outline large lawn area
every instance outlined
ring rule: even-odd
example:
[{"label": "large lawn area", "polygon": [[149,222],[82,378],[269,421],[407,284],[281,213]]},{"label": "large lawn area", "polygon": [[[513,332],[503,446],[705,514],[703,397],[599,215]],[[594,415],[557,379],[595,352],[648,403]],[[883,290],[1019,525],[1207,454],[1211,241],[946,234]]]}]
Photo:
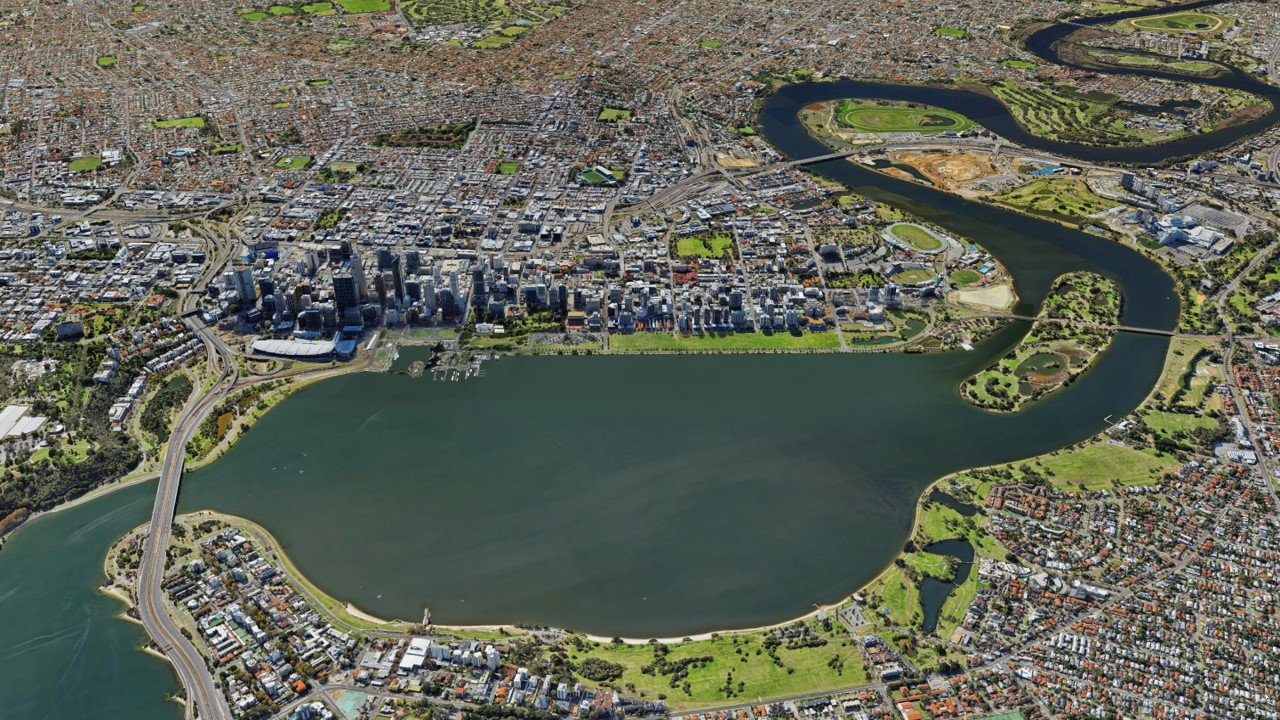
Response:
[{"label": "large lawn area", "polygon": [[726,258],[736,256],[736,243],[732,235],[724,234],[714,234],[710,235],[694,235],[678,238],[676,245],[676,252],[678,256],[685,259],[698,257],[711,258]]},{"label": "large lawn area", "polygon": [[[1048,478],[1056,486],[1069,490],[1086,489],[1105,489],[1111,487],[1113,479],[1123,485],[1138,485],[1155,481],[1166,471],[1174,469],[1179,463],[1171,456],[1157,457],[1153,450],[1141,450],[1099,441],[1041,456],[1031,462],[1033,469]],[[1009,466],[1017,475],[1019,462]]]},{"label": "large lawn area", "polygon": [[967,117],[949,110],[925,106],[916,107],[878,102],[860,102],[844,99],[836,112],[839,123],[856,130],[871,133],[892,133],[913,132],[932,134],[948,131],[962,131],[975,124]]},{"label": "large lawn area", "polygon": [[1158,411],[1151,411],[1142,417],[1149,427],[1156,432],[1167,437],[1171,437],[1177,432],[1190,432],[1198,428],[1213,428],[1217,426],[1217,422],[1210,418],[1200,414],[1184,413],[1173,413]]},{"label": "large lawn area", "polygon": [[757,332],[679,336],[661,332],[640,332],[628,334],[610,334],[609,347],[615,350],[685,350],[696,351],[719,350],[800,349],[833,349],[840,347],[839,336],[834,332],[805,332],[799,335],[783,332],[768,334]]},{"label": "large lawn area", "polygon": [[936,252],[944,247],[944,242],[926,228],[910,223],[900,223],[890,226],[889,231],[893,236],[916,249],[922,252],[931,253]]},{"label": "large lawn area", "polygon": [[1121,99],[1116,95],[1098,91],[1085,93],[1072,84],[1050,81],[1031,82],[1021,81],[1000,81],[989,84],[990,88],[1005,104],[1016,119],[1029,132],[1044,138],[1089,145],[1137,145],[1172,139],[1188,134],[1186,130],[1128,126],[1121,115],[1112,107]]},{"label": "large lawn area", "polygon": [[[687,695],[681,687],[671,688],[669,675],[642,673],[640,669],[654,661],[654,647],[650,645],[619,645],[594,642],[588,650],[571,649],[570,661],[578,665],[589,656],[621,665],[624,669],[619,685],[634,683],[636,692],[651,700],[664,693],[668,706],[677,709],[690,709],[740,700],[749,702],[859,684],[867,679],[857,648],[838,625],[828,636],[828,644],[819,647],[792,649],[781,646],[775,649],[781,666],[774,662],[764,645],[767,635],[763,632],[727,636],[670,645],[665,659],[671,664],[684,658],[707,657],[709,662],[690,668],[687,678],[691,690]],[[733,699],[723,692],[727,674],[732,676]]]},{"label": "large lawn area", "polygon": [[101,159],[96,156],[87,156],[73,159],[69,164],[68,169],[72,172],[86,172],[98,169],[101,165]]},{"label": "large lawn area", "polygon": [[928,270],[917,268],[906,269],[894,274],[891,278],[893,282],[904,285],[916,285],[930,281],[937,275]]},{"label": "large lawn area", "polygon": [[861,591],[868,601],[868,614],[876,616],[887,623],[912,628],[919,628],[922,618],[919,589],[916,581],[907,576],[903,569],[891,564],[875,581]]},{"label": "large lawn area", "polygon": [[[1173,401],[1181,388],[1184,375],[1198,356],[1214,346],[1210,341],[1193,338],[1174,338],[1171,342],[1156,393],[1157,398],[1169,402]],[[1214,379],[1220,379],[1215,372]]]},{"label": "large lawn area", "polygon": [[182,128],[197,129],[205,127],[205,118],[202,116],[185,117],[166,119],[158,119],[153,122],[154,127],[159,129]]},{"label": "large lawn area", "polygon": [[305,169],[311,162],[312,158],[308,156],[287,156],[282,158],[275,163],[275,168],[290,169]]},{"label": "large lawn area", "polygon": [[610,107],[606,107],[602,109],[597,118],[599,121],[610,122],[627,121],[631,119],[632,115],[632,111],[628,109]]},{"label": "large lawn area", "polygon": [[389,0],[338,0],[339,3],[347,13],[358,13],[379,12],[389,10],[391,7]]}]

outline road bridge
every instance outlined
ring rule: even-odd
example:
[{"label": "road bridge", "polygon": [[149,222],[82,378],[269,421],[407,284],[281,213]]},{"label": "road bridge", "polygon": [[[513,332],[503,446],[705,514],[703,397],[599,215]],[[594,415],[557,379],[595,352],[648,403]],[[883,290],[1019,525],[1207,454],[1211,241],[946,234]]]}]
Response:
[{"label": "road bridge", "polygon": [[237,364],[229,349],[206,327],[193,328],[212,352],[221,355],[221,374],[217,382],[203,395],[193,397],[184,408],[176,423],[166,446],[154,505],[141,561],[136,591],[140,621],[159,649],[173,664],[186,693],[186,719],[198,718],[213,720],[230,720],[227,708],[199,651],[181,631],[166,610],[162,584],[171,530],[175,516],[179,487],[185,464],[186,447],[202,422],[235,386],[238,378]]}]

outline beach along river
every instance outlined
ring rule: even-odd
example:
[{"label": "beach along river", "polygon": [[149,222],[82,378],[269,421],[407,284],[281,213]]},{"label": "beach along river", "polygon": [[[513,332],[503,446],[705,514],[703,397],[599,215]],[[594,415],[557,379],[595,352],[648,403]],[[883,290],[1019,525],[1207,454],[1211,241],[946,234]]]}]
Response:
[{"label": "beach along river", "polygon": [[[224,458],[184,480],[181,510],[210,507],[255,519],[273,532],[304,572],[326,591],[377,615],[417,620],[426,605],[439,623],[534,622],[611,635],[669,636],[777,622],[849,594],[889,562],[905,541],[919,494],[928,483],[951,470],[1033,455],[1087,437],[1140,403],[1157,377],[1168,343],[1160,337],[1124,334],[1078,382],[1014,416],[983,413],[960,401],[957,384],[1016,342],[1027,326],[1015,323],[966,354],[516,358],[486,364],[486,377],[458,384],[371,373],[337,378],[302,391],[267,416]],[[174,718],[181,712],[162,697],[178,687],[170,669],[134,649],[146,638],[137,626],[112,619],[122,606],[95,592],[108,544],[148,517],[154,486],[148,482],[36,520],[15,534],[0,553],[0,702],[4,716]],[[1055,276],[1070,270],[1091,269],[1115,278],[1123,287],[1125,324],[1170,328],[1178,312],[1170,279],[1152,263],[1118,244],[893,179],[841,161],[812,167],[874,199],[899,205],[991,249],[1010,270],[1030,311]],[[1007,113],[943,91],[863,83],[833,83],[785,87],[767,101],[759,120],[768,139],[793,158],[824,154],[794,116],[807,103],[847,96],[911,99],[973,113],[979,122],[1037,148],[1054,149],[1016,134]],[[1216,133],[1146,150],[1173,156],[1234,137]]]}]

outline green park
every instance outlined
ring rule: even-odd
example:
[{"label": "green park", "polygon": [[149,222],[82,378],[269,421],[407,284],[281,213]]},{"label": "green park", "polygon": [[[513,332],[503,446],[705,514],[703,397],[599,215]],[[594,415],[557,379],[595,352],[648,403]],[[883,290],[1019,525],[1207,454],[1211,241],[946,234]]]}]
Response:
[{"label": "green park", "polygon": [[724,233],[690,235],[678,238],[674,242],[674,254],[682,259],[703,258],[730,258],[737,255],[737,245],[732,235]]},{"label": "green park", "polygon": [[628,109],[609,107],[604,107],[597,116],[597,120],[604,122],[612,122],[627,121],[631,119],[632,115],[632,111]]},{"label": "green park", "polygon": [[967,401],[985,409],[1009,412],[1018,411],[1026,402],[1040,398],[1060,388],[1090,367],[1096,358],[1110,343],[1115,333],[1113,326],[1118,323],[1121,302],[1119,290],[1114,281],[1091,272],[1077,271],[1058,276],[1043,302],[1039,314],[1030,331],[1013,349],[993,364],[961,383],[961,394]]},{"label": "green park", "polygon": [[166,119],[158,119],[153,122],[153,126],[158,129],[171,129],[176,128],[197,129],[204,128],[206,124],[206,120],[202,115]]},{"label": "green park", "polygon": [[664,332],[639,332],[627,334],[611,334],[609,340],[609,351],[668,352],[748,351],[757,350],[832,350],[840,347],[840,337],[834,332],[806,332],[798,333],[782,332],[766,333],[758,332],[675,335]]},{"label": "green park", "polygon": [[275,168],[298,170],[304,169],[311,164],[312,158],[308,156],[286,156],[279,159],[274,165]]},{"label": "green park", "polygon": [[88,172],[96,170],[101,166],[101,159],[96,156],[85,156],[72,159],[68,168],[72,173]]},{"label": "green park", "polygon": [[1093,192],[1084,180],[1072,177],[1051,177],[1034,180],[1022,186],[992,197],[993,202],[1030,214],[1053,220],[1074,224],[1087,217],[1114,207],[1118,204]]}]

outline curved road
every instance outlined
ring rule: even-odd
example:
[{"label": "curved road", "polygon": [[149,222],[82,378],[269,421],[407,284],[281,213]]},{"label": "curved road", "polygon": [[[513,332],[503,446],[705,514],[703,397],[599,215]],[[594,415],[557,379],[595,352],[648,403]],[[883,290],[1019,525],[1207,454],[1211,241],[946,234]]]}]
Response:
[{"label": "curved road", "polygon": [[[205,344],[210,368],[220,375],[206,392],[193,394],[175,424],[164,450],[156,497],[142,556],[136,592],[141,623],[159,649],[172,663],[186,693],[186,719],[191,720],[197,717],[218,720],[231,720],[228,710],[199,650],[183,635],[166,610],[162,583],[165,573],[165,563],[185,460],[185,449],[202,422],[238,383],[238,365],[233,351],[211,330],[188,318],[188,323]],[[206,282],[222,263],[210,262],[206,269]],[[187,294],[179,307],[185,311],[190,306],[191,296]],[[221,251],[223,263],[229,253],[215,241],[215,252]]]},{"label": "curved road", "polygon": [[238,378],[237,364],[229,348],[207,329],[200,327],[197,331],[210,349],[222,358],[222,375],[208,392],[188,403],[176,423],[165,450],[160,478],[138,578],[137,595],[140,618],[146,630],[162,652],[172,663],[186,692],[186,716],[189,720],[196,717],[229,720],[230,716],[203,658],[191,642],[184,637],[165,609],[162,582],[165,571],[165,561],[178,495],[179,485],[185,462],[185,448],[204,419],[235,385]]}]

